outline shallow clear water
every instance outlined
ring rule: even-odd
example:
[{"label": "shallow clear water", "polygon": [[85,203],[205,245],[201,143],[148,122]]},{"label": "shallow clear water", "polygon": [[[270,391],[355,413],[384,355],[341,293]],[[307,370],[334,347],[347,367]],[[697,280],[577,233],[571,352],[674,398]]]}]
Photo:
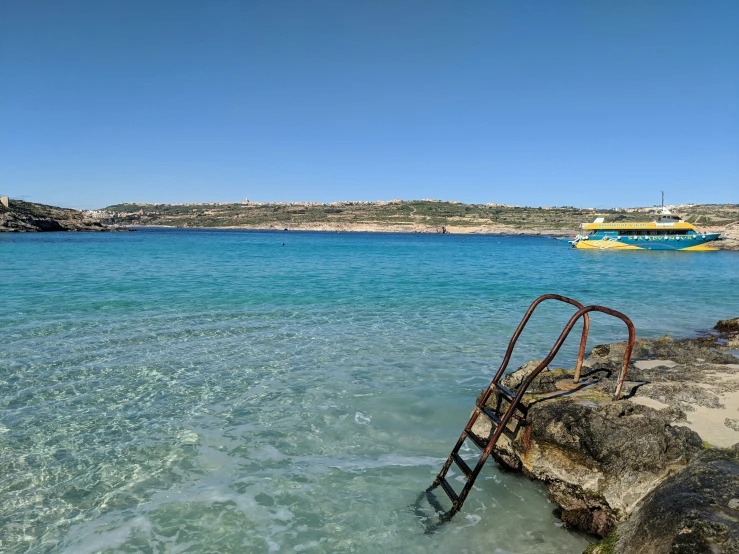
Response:
[{"label": "shallow clear water", "polygon": [[[0,235],[0,550],[11,552],[424,552],[581,553],[588,540],[561,528],[541,486],[487,464],[461,515],[429,536],[410,505],[435,476],[462,429],[479,391],[488,383],[523,312],[535,296],[552,291],[620,310],[633,317],[639,336],[688,335],[739,313],[739,255],[733,253],[585,252],[548,238],[520,237],[144,230],[135,233]],[[572,311],[568,307],[544,304],[526,330],[510,367],[546,353]],[[624,338],[623,323],[595,315],[590,345]],[[577,340],[574,335],[554,365],[571,366]]]}]

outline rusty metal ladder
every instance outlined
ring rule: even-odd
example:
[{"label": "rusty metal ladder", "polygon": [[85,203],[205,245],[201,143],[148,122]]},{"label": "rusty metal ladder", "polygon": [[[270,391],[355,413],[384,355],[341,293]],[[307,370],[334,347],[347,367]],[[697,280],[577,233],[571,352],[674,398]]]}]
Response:
[{"label": "rusty metal ladder", "polygon": [[[574,379],[579,384],[589,329],[589,313],[597,311],[619,318],[626,323],[629,335],[622,368],[617,384],[614,400],[620,399],[625,378],[635,339],[635,331],[631,320],[623,314],[605,307],[596,305],[585,307],[575,300],[555,294],[549,294],[538,297],[530,306],[510,341],[503,361],[495,376],[488,387],[478,399],[473,413],[444,465],[433,483],[424,493],[430,498],[431,491],[440,486],[452,502],[452,509],[441,517],[442,522],[450,520],[453,515],[461,509],[482,468],[511,419],[515,419],[525,424],[525,409],[519,404],[531,383],[556,355],[572,329],[579,319],[583,317],[583,328]],[[514,393],[500,383],[508,364],[515,345],[524,328],[537,306],[544,301],[551,299],[574,305],[578,310],[570,319],[547,356],[524,380]],[[468,439],[481,450],[482,454],[473,469],[459,454],[462,445]],[[466,482],[461,492],[457,493],[446,478],[453,463],[460,469],[466,478]],[[484,439],[477,436],[472,429],[480,414],[484,414],[491,422],[491,435]],[[498,396],[499,401],[495,410],[491,410],[487,405],[488,401],[493,393]],[[500,415],[501,397],[508,402],[508,408]],[[441,512],[439,501],[431,500],[437,512]],[[524,412],[524,417],[515,414],[517,410]]]}]

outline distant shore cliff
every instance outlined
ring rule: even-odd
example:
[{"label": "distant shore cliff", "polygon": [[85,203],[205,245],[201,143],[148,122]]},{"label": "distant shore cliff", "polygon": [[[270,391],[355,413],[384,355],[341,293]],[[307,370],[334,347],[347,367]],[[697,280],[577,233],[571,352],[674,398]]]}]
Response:
[{"label": "distant shore cliff", "polygon": [[[527,207],[493,203],[473,204],[425,199],[421,200],[393,200],[385,202],[335,202],[331,203],[301,202],[257,203],[248,201],[231,203],[151,204],[117,204],[89,213],[105,222],[123,225],[238,229],[343,232],[373,232],[479,234],[513,234],[570,236],[581,232],[580,224],[591,221],[596,213],[594,209],[569,206]],[[675,212],[704,232],[722,232],[726,226],[739,221],[739,204],[692,204],[672,207]],[[643,221],[650,219],[649,208],[598,209],[597,213],[619,222]]]},{"label": "distant shore cliff", "polygon": [[107,225],[100,221],[87,218],[81,211],[9,199],[6,207],[6,202],[0,203],[0,232],[41,232],[64,231],[99,232],[103,231],[128,230]]}]

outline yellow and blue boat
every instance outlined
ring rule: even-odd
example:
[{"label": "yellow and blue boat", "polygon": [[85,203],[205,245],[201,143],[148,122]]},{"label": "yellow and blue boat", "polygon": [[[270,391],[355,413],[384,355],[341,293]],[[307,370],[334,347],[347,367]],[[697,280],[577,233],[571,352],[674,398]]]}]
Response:
[{"label": "yellow and blue boat", "polygon": [[697,231],[695,227],[678,216],[672,214],[664,208],[657,213],[656,221],[646,222],[605,222],[605,217],[597,217],[592,223],[582,224],[582,229],[590,232],[586,235],[579,235],[569,242],[574,248],[583,249],[616,250],[662,250],[707,251],[717,250],[712,243],[719,240],[719,233],[702,233]]}]

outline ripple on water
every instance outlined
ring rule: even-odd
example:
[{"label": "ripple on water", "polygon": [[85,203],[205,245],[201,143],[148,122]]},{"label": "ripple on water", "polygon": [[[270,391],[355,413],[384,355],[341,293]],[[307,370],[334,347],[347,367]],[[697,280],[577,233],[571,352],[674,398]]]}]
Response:
[{"label": "ripple on water", "polygon": [[[721,311],[739,304],[739,260],[720,253],[711,257],[713,286],[694,289],[686,299],[683,285],[704,273],[700,256],[603,256],[552,248],[546,239],[291,234],[290,250],[274,248],[274,233],[139,232],[127,236],[2,239],[8,255],[0,271],[4,305],[0,315],[3,356],[0,360],[0,516],[3,549],[10,552],[254,552],[287,551],[341,552],[430,551],[545,553],[582,551],[588,540],[562,529],[541,487],[515,475],[500,473],[492,463],[486,467],[461,515],[429,537],[411,506],[419,493],[431,483],[462,428],[478,391],[487,384],[527,304],[539,294],[554,291],[618,308],[633,316],[642,337],[704,328],[736,314]],[[545,306],[521,340],[517,363],[544,353],[571,312],[558,306]],[[593,326],[593,343],[619,339],[621,328],[598,319]],[[574,356],[576,344],[563,349],[562,365]]]}]

